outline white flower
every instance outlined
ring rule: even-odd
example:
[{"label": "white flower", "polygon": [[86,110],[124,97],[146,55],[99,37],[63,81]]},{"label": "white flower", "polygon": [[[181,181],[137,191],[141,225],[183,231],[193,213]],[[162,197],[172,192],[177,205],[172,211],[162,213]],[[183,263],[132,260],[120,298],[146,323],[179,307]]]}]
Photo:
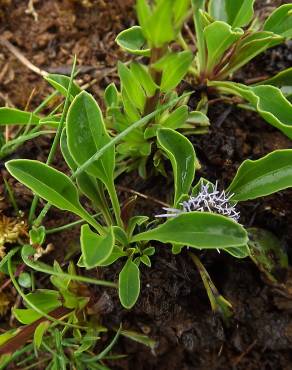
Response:
[{"label": "white flower", "polygon": [[234,194],[230,194],[225,192],[224,190],[220,191],[218,189],[218,184],[216,180],[215,185],[210,183],[204,184],[202,182],[200,191],[196,197],[190,196],[188,200],[181,203],[182,209],[170,208],[162,208],[169,213],[158,215],[155,217],[174,217],[182,213],[196,211],[206,212],[210,212],[220,214],[229,217],[238,223],[240,216],[240,212],[236,210],[236,204],[231,204],[230,201]]}]

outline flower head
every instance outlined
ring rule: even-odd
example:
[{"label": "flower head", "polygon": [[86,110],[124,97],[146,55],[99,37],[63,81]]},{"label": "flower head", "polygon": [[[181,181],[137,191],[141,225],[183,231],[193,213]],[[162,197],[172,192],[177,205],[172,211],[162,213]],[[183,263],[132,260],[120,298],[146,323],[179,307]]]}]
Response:
[{"label": "flower head", "polygon": [[162,208],[169,213],[158,215],[155,217],[174,217],[182,213],[195,211],[206,212],[210,212],[220,214],[229,217],[238,223],[240,216],[240,212],[236,210],[236,204],[231,204],[231,199],[234,194],[226,193],[223,189],[222,191],[218,190],[218,185],[217,180],[215,184],[210,183],[204,184],[202,181],[201,188],[199,192],[196,196],[190,196],[189,199],[181,203],[182,209],[170,208]]}]

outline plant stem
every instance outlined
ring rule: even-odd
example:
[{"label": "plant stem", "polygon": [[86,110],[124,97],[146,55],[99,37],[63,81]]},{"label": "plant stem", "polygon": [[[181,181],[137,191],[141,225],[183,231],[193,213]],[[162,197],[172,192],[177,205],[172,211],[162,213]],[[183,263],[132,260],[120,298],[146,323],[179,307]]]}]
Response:
[{"label": "plant stem", "polygon": [[[71,223],[66,224],[59,227],[53,228],[46,230],[46,233],[47,235],[50,234],[61,232],[61,231],[66,230],[75,226],[85,223],[85,222],[82,218],[81,220],[75,221]],[[98,213],[92,216],[93,218],[97,217],[101,215],[101,213]]]},{"label": "plant stem", "polygon": [[[54,158],[57,148],[58,147],[61,135],[70,101],[71,91],[75,71],[76,63],[76,56],[74,56],[72,69],[66,97],[64,107],[61,118],[60,122],[59,122],[57,130],[47,159],[46,164],[49,165],[51,164]],[[28,220],[30,225],[31,225],[35,216],[35,211],[38,203],[39,197],[35,195],[33,200],[31,206],[29,214],[29,218]],[[40,219],[40,215],[37,220],[38,224],[42,223],[41,222],[48,210],[47,210],[41,218]],[[48,206],[49,210],[50,206]]]}]

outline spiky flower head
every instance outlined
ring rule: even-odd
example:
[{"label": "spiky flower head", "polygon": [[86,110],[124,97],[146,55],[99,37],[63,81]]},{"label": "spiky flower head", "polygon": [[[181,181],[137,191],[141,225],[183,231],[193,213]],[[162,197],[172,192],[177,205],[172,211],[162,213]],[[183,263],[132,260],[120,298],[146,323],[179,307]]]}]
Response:
[{"label": "spiky flower head", "polygon": [[199,192],[196,196],[190,196],[189,199],[181,203],[182,209],[170,208],[162,208],[169,213],[158,215],[155,217],[174,217],[182,213],[195,211],[206,212],[210,212],[220,214],[229,217],[238,223],[240,216],[240,212],[236,208],[236,203],[231,203],[231,199],[234,194],[230,194],[227,192],[218,190],[218,182],[216,181],[215,185],[211,183],[201,183],[201,188]]}]

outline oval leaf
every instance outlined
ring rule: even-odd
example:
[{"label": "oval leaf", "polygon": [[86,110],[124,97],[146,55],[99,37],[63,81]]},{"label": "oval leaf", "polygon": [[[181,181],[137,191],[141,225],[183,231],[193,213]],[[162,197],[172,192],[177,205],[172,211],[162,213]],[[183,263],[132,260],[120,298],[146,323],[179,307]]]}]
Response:
[{"label": "oval leaf", "polygon": [[119,275],[119,296],[121,304],[127,309],[129,309],[133,307],[137,300],[140,292],[140,272],[138,267],[130,258],[124,266]]},{"label": "oval leaf", "polygon": [[120,33],[119,34],[116,39],[117,44],[123,49],[130,53],[135,55],[150,56],[150,49],[146,47],[147,43],[147,42],[143,34],[142,29],[140,26],[134,26],[130,28],[125,30]]},{"label": "oval leaf", "polygon": [[292,36],[292,4],[284,4],[278,8],[269,16],[264,25],[264,30],[272,32],[280,35],[287,38],[291,38]]},{"label": "oval leaf", "polygon": [[174,203],[176,206],[180,197],[184,194],[188,194],[194,177],[195,171],[195,158],[196,160],[195,152],[193,146],[189,140],[181,134],[171,129],[164,128],[159,130],[157,135],[158,141],[160,145],[166,153],[171,162],[173,170],[174,176],[175,194],[174,199]]},{"label": "oval leaf", "polygon": [[0,126],[3,125],[22,125],[35,124],[39,124],[40,119],[41,118],[36,115],[32,113],[24,111],[19,110],[14,108],[5,107],[1,107],[3,108],[0,108]]},{"label": "oval leaf", "polygon": [[100,265],[109,258],[113,250],[114,244],[114,235],[111,227],[109,231],[106,235],[101,236],[96,233],[92,231],[88,225],[83,225],[81,229],[81,235],[80,239],[81,243],[81,248],[84,266],[89,269]]},{"label": "oval leaf", "polygon": [[43,163],[33,160],[18,159],[9,161],[6,163],[6,167],[10,174],[38,195],[60,209],[70,211],[78,214],[83,211],[83,209],[79,201],[77,189],[69,177],[53,168]]},{"label": "oval leaf", "polygon": [[265,196],[292,186],[292,150],[286,149],[288,150],[278,150],[273,152],[258,160],[245,160],[239,168],[236,175],[228,189],[229,192],[234,193],[233,200],[238,201],[243,201],[260,197]]},{"label": "oval leaf", "polygon": [[201,212],[190,212],[181,214],[174,218],[167,221],[156,228],[134,236],[132,241],[155,240],[165,243],[175,243],[180,245],[184,245],[200,249],[207,248],[211,249],[215,248],[219,249],[246,245],[247,241],[247,233],[241,225],[226,217],[217,214]]}]

